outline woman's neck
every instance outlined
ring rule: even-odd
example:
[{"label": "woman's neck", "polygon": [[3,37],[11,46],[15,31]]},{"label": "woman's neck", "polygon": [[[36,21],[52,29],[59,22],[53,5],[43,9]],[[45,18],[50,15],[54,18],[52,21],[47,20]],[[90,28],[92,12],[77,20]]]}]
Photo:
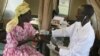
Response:
[{"label": "woman's neck", "polygon": [[24,28],[24,22],[19,22],[18,25],[19,26],[23,28]]}]

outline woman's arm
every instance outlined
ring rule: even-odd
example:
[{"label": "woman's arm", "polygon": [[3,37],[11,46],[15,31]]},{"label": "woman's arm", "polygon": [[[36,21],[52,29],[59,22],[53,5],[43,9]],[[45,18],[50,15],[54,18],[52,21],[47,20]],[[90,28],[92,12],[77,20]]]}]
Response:
[{"label": "woman's arm", "polygon": [[40,35],[36,34],[33,38],[33,36],[30,37],[26,40],[20,41],[18,42],[18,46],[20,46],[27,43],[32,41],[37,42],[39,41],[38,36]]},{"label": "woman's arm", "polygon": [[28,40],[18,41],[18,45],[16,46],[20,46],[29,42],[33,40],[30,39],[26,39]]}]

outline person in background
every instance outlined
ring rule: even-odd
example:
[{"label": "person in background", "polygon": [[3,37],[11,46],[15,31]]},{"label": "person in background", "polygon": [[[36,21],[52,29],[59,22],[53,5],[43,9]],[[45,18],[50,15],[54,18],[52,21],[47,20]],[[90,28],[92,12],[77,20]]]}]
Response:
[{"label": "person in background", "polygon": [[90,50],[93,45],[95,37],[95,34],[92,26],[90,21],[91,17],[94,13],[93,7],[91,5],[85,4],[86,5],[82,5],[78,8],[77,17],[77,21],[68,27],[63,28],[59,29],[58,29],[51,31],[51,34],[48,33],[48,34],[44,32],[49,32],[47,31],[40,31],[41,33],[41,35],[51,35],[53,37],[67,37],[67,35],[70,39],[70,42],[68,47],[60,46],[49,45],[49,46],[53,46],[53,49],[56,49],[59,53],[60,56],[89,56],[89,54]]},{"label": "person in background", "polygon": [[[28,46],[28,42],[33,41],[34,41],[35,38],[37,34],[37,32],[36,34],[37,30],[35,30],[29,22],[31,19],[32,18],[31,13],[29,6],[29,4],[27,4],[24,0],[23,3],[19,5],[16,9],[16,13],[14,18],[10,21],[8,22],[6,26],[6,30],[7,34],[6,39],[7,42],[4,48],[3,55],[4,56],[43,56],[40,52],[36,51],[36,49],[35,48],[30,46],[29,44]],[[30,45],[35,45],[33,44],[32,44]]]}]

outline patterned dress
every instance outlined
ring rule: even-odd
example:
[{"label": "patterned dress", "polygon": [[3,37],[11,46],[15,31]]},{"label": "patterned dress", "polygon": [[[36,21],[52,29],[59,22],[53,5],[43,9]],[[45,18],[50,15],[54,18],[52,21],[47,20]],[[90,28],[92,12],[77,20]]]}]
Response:
[{"label": "patterned dress", "polygon": [[36,34],[36,30],[33,28],[31,24],[25,22],[24,25],[24,27],[23,28],[19,26],[16,26],[11,32],[7,33],[7,35],[6,39],[7,43],[6,44],[3,52],[3,56],[44,56],[37,51],[35,50],[37,49],[33,48],[29,45],[27,44],[29,43],[24,44],[20,46],[16,46],[18,45],[18,41],[22,41],[28,39],[30,35],[31,36],[34,36]]}]

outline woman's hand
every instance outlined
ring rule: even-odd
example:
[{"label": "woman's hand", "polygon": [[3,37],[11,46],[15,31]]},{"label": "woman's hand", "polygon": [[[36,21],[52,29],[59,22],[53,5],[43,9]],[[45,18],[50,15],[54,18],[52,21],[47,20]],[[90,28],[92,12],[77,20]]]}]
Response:
[{"label": "woman's hand", "polygon": [[29,36],[29,38],[28,39],[34,42],[38,42],[40,40],[39,37],[39,33],[37,33],[33,36]]},{"label": "woman's hand", "polygon": [[38,32],[33,38],[33,41],[37,42],[40,41],[39,34]]},{"label": "woman's hand", "polygon": [[31,41],[32,40],[28,39],[26,40],[18,41],[18,45],[16,46],[20,46],[25,44]]}]

